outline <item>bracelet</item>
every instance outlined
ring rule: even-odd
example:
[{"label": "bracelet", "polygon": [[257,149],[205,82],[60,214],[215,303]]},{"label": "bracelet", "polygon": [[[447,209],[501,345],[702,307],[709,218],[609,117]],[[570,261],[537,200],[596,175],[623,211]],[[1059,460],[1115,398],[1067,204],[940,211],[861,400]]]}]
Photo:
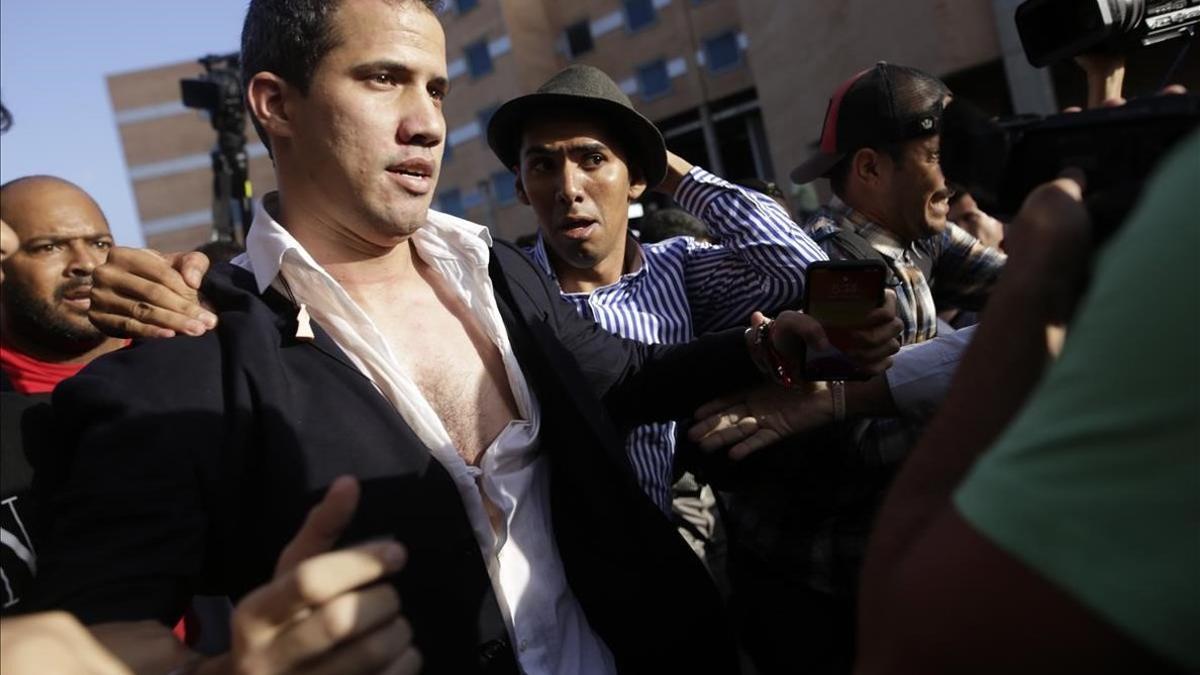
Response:
[{"label": "bracelet", "polygon": [[844,420],[846,415],[845,388],[845,381],[830,381],[828,384],[832,400],[833,422],[840,422]]},{"label": "bracelet", "polygon": [[752,340],[752,358],[761,371],[768,375],[776,383],[786,388],[794,388],[794,383],[790,373],[791,369],[790,361],[775,348],[770,332],[775,321],[768,319],[755,328],[749,328],[748,331],[755,331]]},{"label": "bracelet", "polygon": [[766,358],[762,345],[764,330],[764,324],[761,324],[757,327],[746,327],[744,334],[750,347],[750,356],[753,363],[760,372],[766,375],[771,375],[771,368]]}]

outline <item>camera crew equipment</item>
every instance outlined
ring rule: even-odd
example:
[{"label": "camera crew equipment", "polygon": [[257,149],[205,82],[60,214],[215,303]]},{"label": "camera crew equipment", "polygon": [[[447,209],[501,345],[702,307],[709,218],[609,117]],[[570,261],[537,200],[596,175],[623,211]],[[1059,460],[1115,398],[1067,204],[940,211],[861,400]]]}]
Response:
[{"label": "camera crew equipment", "polygon": [[1016,9],[1016,26],[1027,58],[1034,67],[1042,67],[1085,52],[1100,51],[1122,53],[1136,46],[1147,46],[1180,36],[1194,36],[1195,24],[1200,23],[1200,0],[1027,0]]},{"label": "camera crew equipment", "polygon": [[233,242],[241,247],[252,219],[251,186],[249,181],[245,130],[246,118],[239,67],[239,54],[209,55],[198,60],[205,68],[205,74],[193,79],[182,79],[180,83],[183,102],[186,107],[208,111],[210,122],[218,137],[211,154],[213,173],[213,241]]},{"label": "camera crew equipment", "polygon": [[1055,178],[1067,167],[1083,169],[1087,183],[1085,203],[1092,218],[1098,243],[1112,233],[1123,221],[1136,202],[1143,184],[1161,159],[1179,140],[1200,127],[1200,94],[1153,96],[1134,100],[1122,106],[1046,116],[1029,115],[994,120],[963,101],[953,100],[944,111],[942,122],[941,161],[947,180],[971,193],[984,209],[1002,218],[1016,214],[1027,194],[1037,185]]}]

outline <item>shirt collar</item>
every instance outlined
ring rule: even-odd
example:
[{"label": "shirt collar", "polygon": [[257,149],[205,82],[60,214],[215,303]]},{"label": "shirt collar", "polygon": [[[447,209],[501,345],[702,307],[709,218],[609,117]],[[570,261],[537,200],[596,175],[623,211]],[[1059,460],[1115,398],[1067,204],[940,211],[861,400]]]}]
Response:
[{"label": "shirt collar", "polygon": [[[260,293],[265,292],[278,275],[286,254],[291,252],[302,265],[323,271],[323,268],[270,212],[278,212],[278,192],[270,192],[257,204],[251,229],[246,239],[246,252],[239,262],[248,262]],[[433,258],[465,262],[476,267],[487,268],[493,239],[486,227],[446,214],[430,210],[425,224],[413,234],[413,241],[420,256],[427,261]]]},{"label": "shirt collar", "polygon": [[900,258],[908,247],[888,230],[872,221],[866,216],[844,203],[840,198],[835,195],[830,198],[827,206],[831,219],[840,227],[848,229],[867,240],[875,249],[891,258]]},{"label": "shirt collar", "polygon": [[551,264],[543,237],[539,228],[534,243],[530,251],[531,255],[536,263],[548,277],[557,284],[557,277]]},{"label": "shirt collar", "polygon": [[[628,235],[624,267],[633,271],[623,273],[617,281],[603,288],[609,288],[626,283],[644,274],[650,263],[643,251],[643,245],[631,235]],[[549,255],[540,229],[530,252],[535,262],[551,280],[558,284],[558,280],[549,259]],[[565,293],[559,285],[560,293],[567,295],[580,295],[577,293]]]}]

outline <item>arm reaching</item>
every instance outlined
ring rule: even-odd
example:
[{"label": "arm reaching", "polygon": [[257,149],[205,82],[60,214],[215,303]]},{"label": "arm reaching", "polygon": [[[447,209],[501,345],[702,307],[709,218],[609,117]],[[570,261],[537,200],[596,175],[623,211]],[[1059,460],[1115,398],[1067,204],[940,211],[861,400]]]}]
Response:
[{"label": "arm reaching", "polygon": [[826,383],[806,383],[794,389],[788,389],[772,384],[758,387],[711,401],[696,411],[697,422],[688,431],[689,438],[699,444],[702,451],[710,452],[729,445],[729,457],[737,461],[764,447],[771,445],[786,437],[819,427],[833,421],[831,395]]},{"label": "arm reaching", "polygon": [[[83,675],[131,675],[131,671],[98,643],[96,639],[71,615],[59,610],[3,619],[0,635],[0,669],[7,675],[39,675],[43,673],[77,673]],[[168,633],[166,638],[178,644]]]},{"label": "arm reaching", "polygon": [[[390,675],[412,675],[421,669],[421,656],[412,643],[412,629],[400,612],[400,600],[388,578],[403,568],[407,554],[399,543],[387,541],[371,542],[340,550],[331,550],[355,512],[359,497],[358,481],[344,476],[334,481],[322,501],[313,507],[303,525],[279,557],[274,578],[242,599],[232,615],[232,652],[196,664],[195,674],[350,673],[386,673]],[[151,622],[105,624],[96,627],[97,637],[114,653],[128,662],[145,661],[145,646],[170,635],[165,627]],[[197,658],[177,648],[166,663],[147,664],[137,672],[163,672]]]},{"label": "arm reaching", "polygon": [[[750,346],[753,357],[761,366],[768,364],[767,372],[778,372],[778,380],[800,382],[799,374],[809,344],[816,349],[827,349],[829,345],[824,329],[816,319],[801,312],[788,310],[779,314],[774,321],[769,321],[758,311],[751,316],[752,329],[762,329],[766,323],[770,327],[759,331],[764,334],[763,339],[751,339]],[[904,326],[896,314],[896,295],[889,288],[885,293],[884,304],[868,313],[859,324],[849,331],[849,344],[842,350],[861,370],[873,375],[880,375],[892,365],[892,358],[899,350],[899,336]]]}]

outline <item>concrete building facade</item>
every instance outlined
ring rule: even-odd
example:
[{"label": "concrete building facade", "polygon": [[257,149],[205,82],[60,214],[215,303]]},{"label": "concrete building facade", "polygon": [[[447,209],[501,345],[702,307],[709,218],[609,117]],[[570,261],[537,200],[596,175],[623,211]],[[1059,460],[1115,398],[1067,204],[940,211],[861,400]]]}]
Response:
[{"label": "concrete building facade", "polygon": [[[1038,71],[1024,63],[1010,21],[1018,0],[911,0],[901,3],[849,0],[836,3],[723,0],[446,0],[443,15],[451,89],[445,108],[448,137],[434,207],[488,225],[498,237],[515,238],[535,231],[532,211],[517,202],[512,172],[495,160],[484,139],[488,117],[504,100],[532,91],[557,70],[571,63],[589,63],[609,72],[642,112],[658,124],[673,151],[730,179],[758,176],[786,186],[788,171],[812,151],[831,91],[850,75],[880,60],[918,67],[944,78],[957,94],[994,113],[1047,112],[1082,99],[1082,75],[1069,63]],[[204,114],[181,106],[179,78],[199,76],[202,66],[192,62],[109,76],[108,85],[144,234],[149,245],[164,250],[188,249],[206,241],[211,233],[212,179],[209,154],[216,137]],[[256,196],[274,188],[266,151],[248,126],[250,176]],[[1153,76],[1132,70],[1126,90],[1140,89]],[[1180,82],[1195,79],[1199,65],[1195,57],[1183,66]],[[1170,62],[1169,43],[1150,58],[1154,69]]]},{"label": "concrete building facade", "polygon": [[[451,91],[446,107],[447,133],[445,155],[434,206],[489,225],[497,236],[512,238],[532,232],[535,226],[530,210],[517,203],[512,172],[496,160],[484,141],[487,119],[501,102],[532,90],[560,68],[575,62],[594,64],[612,75],[649,118],[662,121],[671,146],[695,161],[713,166],[698,123],[701,105],[713,120],[726,153],[743,173],[758,173],[770,165],[766,141],[754,99],[753,81],[746,57],[746,36],[740,29],[736,0],[589,0],[567,3],[550,0],[449,0],[443,13]],[[201,244],[211,237],[212,175],[209,154],[216,137],[203,113],[185,108],[180,102],[179,78],[199,76],[203,69],[198,63],[189,62],[109,76],[108,86],[147,245],[164,250],[181,250]],[[251,182],[256,196],[275,188],[266,151],[248,126]]]}]

